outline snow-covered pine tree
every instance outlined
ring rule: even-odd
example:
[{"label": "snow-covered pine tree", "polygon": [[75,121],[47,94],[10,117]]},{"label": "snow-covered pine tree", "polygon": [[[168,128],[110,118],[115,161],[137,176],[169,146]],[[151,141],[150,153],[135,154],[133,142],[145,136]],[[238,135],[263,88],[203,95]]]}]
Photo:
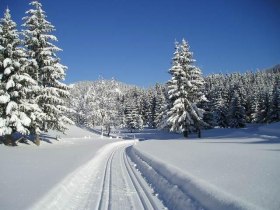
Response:
[{"label": "snow-covered pine tree", "polygon": [[5,137],[7,145],[12,143],[12,134],[18,132],[24,135],[29,134],[30,130],[31,120],[37,112],[41,112],[36,104],[32,104],[28,97],[37,83],[25,72],[27,60],[24,49],[20,47],[21,41],[19,37],[19,33],[16,28],[16,23],[12,20],[9,9],[6,9],[4,16],[1,20],[0,43],[1,48],[0,65],[0,115],[1,113],[0,122],[0,135]]},{"label": "snow-covered pine tree", "polygon": [[126,127],[131,133],[135,130],[141,130],[143,127],[143,121],[137,107],[134,102],[133,104],[131,103],[126,105],[125,113],[126,123]]},{"label": "snow-covered pine tree", "polygon": [[[185,89],[187,88],[186,74],[183,70],[182,66],[180,62],[180,48],[179,43],[175,42],[175,50],[174,54],[172,67],[169,71],[172,77],[171,80],[169,80],[167,84],[168,90],[168,96],[170,101],[171,107],[167,114],[168,116],[167,123],[170,124],[170,131],[179,131],[184,132],[184,135],[187,135],[190,129],[190,121],[186,119],[187,115],[187,111],[185,106],[184,103],[188,103],[189,107],[190,106],[188,101],[186,100],[187,96],[186,95],[187,93]],[[190,119],[189,115],[188,116]]]},{"label": "snow-covered pine tree", "polygon": [[228,123],[227,122],[227,110],[224,103],[224,99],[222,97],[221,92],[220,90],[216,90],[214,94],[215,96],[213,100],[213,105],[212,103],[211,111],[213,115],[213,124],[214,126],[218,126],[224,128],[226,128]]},{"label": "snow-covered pine tree", "polygon": [[254,92],[251,92],[251,94],[249,94],[248,99],[249,108],[246,115],[247,115],[247,116],[249,123],[253,123],[257,122],[258,103],[259,101],[257,96],[258,96],[257,88],[253,87],[252,89],[254,89]]},{"label": "snow-covered pine tree", "polygon": [[269,114],[269,121],[272,122],[276,122],[280,121],[280,74],[279,76],[275,78],[274,86],[273,88],[272,95],[271,108]]},{"label": "snow-covered pine tree", "polygon": [[154,107],[154,111],[153,124],[154,128],[158,128],[158,124],[160,123],[161,119],[160,115],[161,115],[162,108],[164,105],[166,100],[163,91],[163,87],[161,85],[157,84],[156,83],[155,90],[155,96],[154,103],[155,101]]},{"label": "snow-covered pine tree", "polygon": [[271,98],[270,94],[268,90],[262,89],[264,90],[260,91],[258,99],[259,99],[257,111],[256,118],[256,122],[259,123],[269,123],[270,119],[268,118],[270,117],[269,114],[271,111]]},{"label": "snow-covered pine tree", "polygon": [[245,108],[242,106],[241,101],[239,95],[236,90],[235,90],[232,97],[229,109],[229,116],[228,114],[229,120],[229,126],[233,128],[241,128],[245,127],[246,123]]},{"label": "snow-covered pine tree", "polygon": [[57,38],[51,34],[55,29],[53,25],[48,21],[46,19],[46,15],[42,8],[42,4],[38,1],[33,1],[29,4],[34,7],[26,12],[27,16],[23,18],[24,22],[24,28],[23,32],[24,36],[24,44],[28,51],[29,58],[34,65],[30,68],[29,73],[32,77],[36,79],[40,87],[40,92],[37,96],[38,105],[46,115],[42,129],[46,130],[53,129],[64,132],[66,128],[66,124],[70,124],[74,123],[70,119],[66,117],[66,112],[71,111],[65,105],[65,100],[69,95],[69,87],[62,82],[65,76],[65,71],[67,67],[60,64],[60,60],[55,53],[61,50],[53,44],[53,41],[57,41]]},{"label": "snow-covered pine tree", "polygon": [[152,128],[155,128],[154,119],[155,121],[155,114],[156,98],[156,94],[154,88],[151,88],[146,91],[148,93],[144,94],[145,98],[144,97],[143,101],[146,102],[147,123],[145,124]]},{"label": "snow-covered pine tree", "polygon": [[201,93],[201,88],[203,84],[203,80],[200,69],[193,65],[195,61],[193,58],[193,53],[190,51],[188,43],[184,39],[181,45],[175,44],[175,51],[173,59],[173,63],[172,67],[169,72],[172,77],[168,84],[168,93],[171,104],[171,108],[168,114],[168,122],[171,127],[171,131],[181,131],[186,138],[189,132],[196,130],[200,138],[200,130],[202,126],[206,124],[203,120],[203,110],[197,107],[197,103],[202,100],[206,100],[202,92]]}]

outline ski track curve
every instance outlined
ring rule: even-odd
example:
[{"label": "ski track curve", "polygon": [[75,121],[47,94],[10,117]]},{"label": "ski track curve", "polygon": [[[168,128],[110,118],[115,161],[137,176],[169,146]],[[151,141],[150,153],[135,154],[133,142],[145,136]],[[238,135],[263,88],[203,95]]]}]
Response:
[{"label": "ski track curve", "polygon": [[134,140],[126,141],[128,140],[111,143],[106,145],[99,150],[96,156],[70,174],[65,178],[29,209],[34,210],[44,209],[49,210],[62,210],[66,209],[73,210],[87,210],[91,209],[100,210],[106,209],[121,210],[135,209],[139,210],[162,209],[166,209],[158,198],[154,195],[153,191],[143,178],[140,173],[135,167],[135,165],[126,154],[126,148],[134,144]]}]

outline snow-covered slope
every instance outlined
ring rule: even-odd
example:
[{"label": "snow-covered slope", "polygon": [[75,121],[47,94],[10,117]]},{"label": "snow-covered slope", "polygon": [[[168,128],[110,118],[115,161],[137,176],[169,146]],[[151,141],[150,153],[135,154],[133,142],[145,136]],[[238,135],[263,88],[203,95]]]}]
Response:
[{"label": "snow-covered slope", "polygon": [[[130,154],[142,172],[156,189],[169,208],[176,204],[189,205],[194,209],[204,207],[207,209],[254,209],[259,208],[276,210],[280,209],[280,200],[277,198],[280,193],[280,169],[279,165],[280,155],[280,131],[279,133],[280,123],[264,126],[254,126],[244,129],[217,129],[206,131],[204,134],[205,138],[200,140],[195,138],[188,140],[177,139],[171,141],[153,140],[141,142],[134,146]],[[154,180],[155,172],[157,173],[170,184],[171,194],[167,196],[168,192],[162,185],[165,182],[158,177]]]}]

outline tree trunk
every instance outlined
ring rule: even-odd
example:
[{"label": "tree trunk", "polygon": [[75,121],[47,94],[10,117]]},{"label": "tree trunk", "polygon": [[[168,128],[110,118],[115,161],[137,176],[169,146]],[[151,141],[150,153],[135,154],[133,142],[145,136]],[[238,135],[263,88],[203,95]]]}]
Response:
[{"label": "tree trunk", "polygon": [[4,138],[4,144],[8,146],[12,146],[13,144],[13,142],[12,135],[8,134],[10,135],[5,135]]},{"label": "tree trunk", "polygon": [[108,131],[107,129],[108,133],[109,134],[107,134],[109,138],[111,130],[111,128],[109,124],[108,126]]},{"label": "tree trunk", "polygon": [[40,138],[39,134],[35,134],[35,139],[34,143],[38,146],[40,146]]},{"label": "tree trunk", "polygon": [[183,135],[186,139],[188,136],[188,130],[184,130],[186,131],[183,131]]},{"label": "tree trunk", "polygon": [[202,129],[198,128],[198,138],[201,138],[201,130]]},{"label": "tree trunk", "polygon": [[47,132],[48,131],[47,126],[47,122],[44,122],[43,124],[43,128],[44,132]]}]

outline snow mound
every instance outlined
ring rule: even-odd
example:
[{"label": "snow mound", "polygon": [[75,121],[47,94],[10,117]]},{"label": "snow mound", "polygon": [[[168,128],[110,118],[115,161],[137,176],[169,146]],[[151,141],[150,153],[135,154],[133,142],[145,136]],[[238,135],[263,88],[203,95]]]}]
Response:
[{"label": "snow mound", "polygon": [[165,205],[170,209],[186,209],[195,210],[199,209],[220,210],[257,210],[261,208],[242,200],[222,191],[214,186],[187,173],[173,166],[167,164],[141,151],[134,147],[129,147],[127,151],[131,159],[136,163],[137,167],[141,172],[150,184],[154,187],[156,192],[159,192],[160,199],[162,199]]}]

